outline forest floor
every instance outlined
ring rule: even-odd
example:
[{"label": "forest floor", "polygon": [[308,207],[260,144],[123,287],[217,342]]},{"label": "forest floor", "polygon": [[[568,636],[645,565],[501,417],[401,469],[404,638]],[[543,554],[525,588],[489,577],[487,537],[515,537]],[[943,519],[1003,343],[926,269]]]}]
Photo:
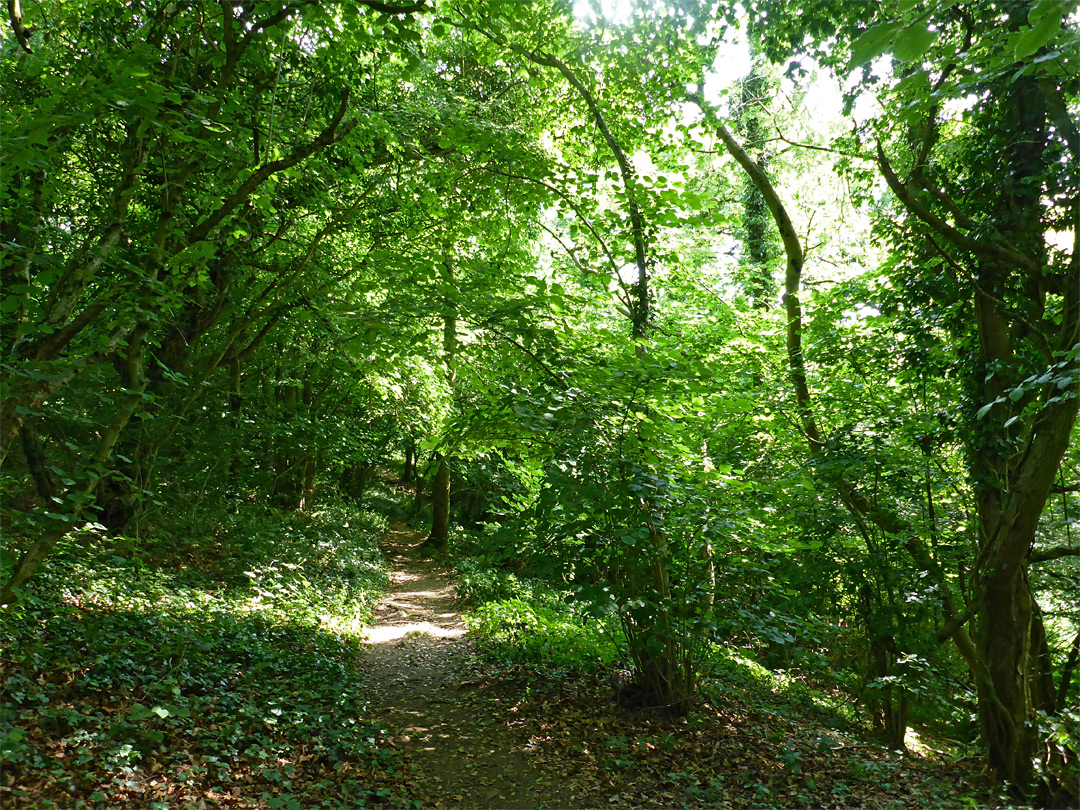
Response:
[{"label": "forest floor", "polygon": [[392,583],[375,608],[376,624],[369,632],[370,650],[360,665],[369,677],[369,717],[388,729],[386,741],[402,754],[400,789],[413,799],[431,807],[508,807],[533,808],[566,806],[568,797],[559,783],[562,777],[541,766],[512,719],[521,696],[488,680],[489,673],[465,635],[462,600],[455,595],[451,574],[436,562],[423,557],[418,550],[427,533],[410,531],[402,522],[393,523],[383,550],[392,568]]},{"label": "forest floor", "polygon": [[573,633],[556,640],[577,656],[549,656],[557,641],[523,622],[515,640],[537,642],[541,655],[523,660],[466,631],[468,611],[487,609],[465,601],[455,575],[418,551],[425,533],[409,530],[389,498],[377,514],[331,506],[306,515],[250,507],[238,519],[225,509],[211,517],[190,511],[190,525],[154,544],[85,546],[72,542],[51,560],[22,609],[5,618],[0,633],[0,809],[5,810],[421,810],[425,808],[715,808],[719,810],[837,808],[966,810],[1002,806],[974,757],[957,745],[912,740],[912,753],[887,750],[837,706],[850,696],[824,694],[823,687],[742,659],[711,665],[698,702],[684,718],[629,707],[616,699],[630,678],[616,663],[592,667]]},{"label": "forest floor", "polygon": [[973,766],[951,761],[926,745],[920,754],[889,751],[838,723],[809,716],[813,711],[764,699],[729,683],[722,707],[706,705],[677,721],[648,711],[628,711],[615,705],[612,676],[586,676],[515,668],[484,658],[468,637],[462,615],[467,607],[455,594],[453,574],[418,552],[425,535],[393,522],[383,550],[392,569],[392,585],[376,606],[376,619],[361,666],[367,677],[370,718],[384,729],[383,743],[395,748],[399,763],[390,779],[396,795],[408,797],[417,808],[602,808],[685,807],[744,808],[867,808],[990,807],[998,804]]}]

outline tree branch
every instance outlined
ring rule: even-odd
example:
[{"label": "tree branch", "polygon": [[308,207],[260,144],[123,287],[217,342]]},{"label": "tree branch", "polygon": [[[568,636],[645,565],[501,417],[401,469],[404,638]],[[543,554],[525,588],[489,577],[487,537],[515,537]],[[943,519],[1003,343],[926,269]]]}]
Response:
[{"label": "tree branch", "polygon": [[1080,546],[1056,546],[1058,547],[1040,548],[1035,548],[1031,550],[1028,556],[1028,563],[1035,564],[1052,560],[1068,556],[1080,556]]},{"label": "tree branch", "polygon": [[359,4],[384,14],[391,15],[405,15],[433,11],[432,7],[425,2],[419,2],[403,6],[394,6],[380,2],[377,0],[358,0]]},{"label": "tree branch", "polygon": [[634,290],[634,305],[632,315],[632,330],[635,338],[645,338],[650,317],[648,286],[648,259],[644,218],[638,204],[636,192],[636,176],[620,144],[611,131],[594,95],[564,61],[550,54],[532,51],[509,41],[502,35],[477,27],[479,33],[519,54],[535,64],[557,70],[585,103],[588,108],[594,123],[604,139],[618,164],[631,225],[631,233],[638,275]]},{"label": "tree branch", "polygon": [[688,99],[699,107],[713,125],[728,151],[742,167],[764,200],[773,218],[782,241],[787,258],[784,301],[787,317],[787,342],[789,369],[794,387],[802,430],[814,453],[823,446],[821,435],[813,415],[802,350],[802,315],[799,293],[802,271],[805,259],[801,243],[787,212],[767,175],[745,151],[715,114],[711,107],[706,105],[700,92],[688,94]]},{"label": "tree branch", "polygon": [[555,194],[567,204],[586,228],[592,235],[600,246],[612,269],[612,273],[618,278],[619,267],[609,247],[603,237],[568,194],[557,187],[542,180],[522,175],[515,174],[489,167],[485,171],[512,179],[517,179],[537,184]]},{"label": "tree branch", "polygon": [[296,149],[286,157],[261,166],[231,195],[223,202],[219,208],[207,217],[190,232],[186,241],[189,246],[202,241],[234,210],[243,202],[264,182],[274,174],[296,165],[311,155],[344,138],[358,123],[357,119],[341,124],[342,119],[347,109],[350,94],[347,88],[343,95],[339,108],[326,128],[311,142]]},{"label": "tree branch", "polygon": [[29,43],[30,37],[33,32],[33,28],[24,25],[23,20],[20,0],[7,0],[9,22],[18,43],[26,53],[32,53]]},{"label": "tree branch", "polygon": [[889,162],[879,142],[876,147],[878,165],[889,187],[908,211],[954,244],[977,255],[1018,265],[1030,273],[1038,273],[1041,269],[1037,262],[1011,248],[977,240],[962,233],[921,203],[898,177]]}]

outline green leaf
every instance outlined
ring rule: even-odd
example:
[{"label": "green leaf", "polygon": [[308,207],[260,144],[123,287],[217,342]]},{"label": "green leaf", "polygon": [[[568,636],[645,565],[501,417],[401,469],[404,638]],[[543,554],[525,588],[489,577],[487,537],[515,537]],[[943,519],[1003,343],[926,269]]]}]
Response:
[{"label": "green leaf", "polygon": [[894,57],[902,61],[914,61],[922,56],[936,40],[938,35],[936,31],[929,30],[925,22],[918,22],[906,27],[901,31],[894,41],[892,52]]},{"label": "green leaf", "polygon": [[1039,0],[1030,9],[1028,17],[1028,22],[1031,26],[1035,26],[1048,16],[1057,15],[1059,19],[1063,14],[1067,4],[1061,0]]},{"label": "green leaf", "polygon": [[26,732],[20,728],[13,728],[7,733],[6,741],[12,743],[20,741],[24,737]]},{"label": "green leaf", "polygon": [[1015,59],[1019,61],[1031,55],[1049,43],[1061,29],[1063,9],[1059,6],[1048,13],[1040,19],[1036,25],[1022,33],[1016,44],[1014,54]]},{"label": "green leaf", "polygon": [[902,22],[890,22],[871,27],[853,42],[851,48],[851,59],[848,66],[849,70],[862,66],[886,51],[893,39],[896,33],[901,28]]}]

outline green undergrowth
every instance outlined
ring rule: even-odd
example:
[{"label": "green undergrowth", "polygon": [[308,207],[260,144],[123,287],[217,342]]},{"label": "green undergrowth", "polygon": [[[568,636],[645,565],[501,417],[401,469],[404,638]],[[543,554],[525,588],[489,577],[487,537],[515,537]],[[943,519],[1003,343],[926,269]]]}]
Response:
[{"label": "green undergrowth", "polygon": [[358,808],[397,800],[390,790],[372,788],[371,773],[393,771],[394,763],[381,744],[381,729],[365,718],[363,677],[353,665],[361,644],[360,631],[388,578],[378,547],[386,526],[381,516],[340,505],[326,506],[305,515],[240,502],[227,508],[173,515],[170,534],[143,541],[83,536],[63,541],[3,627],[0,805],[27,808],[181,807],[213,796],[271,808]]},{"label": "green undergrowth", "polygon": [[[571,601],[572,595],[540,579],[524,577],[491,565],[482,558],[465,558],[455,563],[460,593],[474,605],[466,619],[472,634],[490,654],[514,663],[550,664],[585,671],[624,664],[626,659],[625,641],[616,620],[592,617],[584,603]],[[718,697],[728,690],[754,690],[779,702],[796,704],[846,723],[855,720],[849,699],[842,690],[829,688],[829,684],[813,685],[789,671],[775,671],[721,644],[711,644],[701,662],[704,692]]]},{"label": "green undergrowth", "polygon": [[[616,621],[595,619],[583,603],[569,601],[571,595],[541,580],[521,576],[488,564],[483,558],[467,558],[456,563],[460,591],[474,606],[466,618],[471,633],[488,655],[500,661],[547,670],[554,668],[585,673],[624,669],[627,665],[626,642]],[[718,706],[736,697],[741,702],[749,701],[766,710],[781,714],[804,717],[828,728],[851,728],[859,723],[848,691],[825,679],[810,679],[793,670],[773,670],[720,643],[710,644],[700,665],[703,700]]]},{"label": "green undergrowth", "polygon": [[[456,563],[461,592],[474,606],[465,620],[487,656],[523,677],[522,719],[542,736],[562,734],[562,743],[579,752],[597,775],[593,785],[607,785],[583,807],[624,801],[635,807],[639,797],[650,797],[644,806],[699,807],[926,807],[957,808],[1008,805],[1002,797],[990,794],[967,763],[974,752],[967,747],[928,737],[914,738],[912,756],[891,750],[873,740],[864,719],[856,710],[850,686],[821,675],[818,667],[770,669],[748,655],[748,650],[721,643],[709,644],[699,662],[701,693],[695,708],[684,718],[664,718],[632,708],[622,713],[617,708],[629,677],[624,640],[617,625],[602,623],[555,585],[498,568],[479,556]],[[557,721],[544,707],[558,705]]]},{"label": "green undergrowth", "polygon": [[487,566],[471,558],[456,563],[460,594],[474,605],[465,618],[470,632],[488,655],[508,663],[539,665],[582,672],[588,672],[615,665],[625,657],[623,641],[619,628],[612,621],[594,618],[586,612],[581,604],[568,601],[569,595],[538,579],[528,578]]},{"label": "green undergrowth", "polygon": [[734,698],[751,701],[766,709],[774,710],[782,714],[799,714],[821,725],[833,728],[846,728],[855,726],[859,721],[848,693],[825,681],[810,681],[791,671],[769,669],[751,658],[721,645],[713,645],[705,665],[706,671],[702,680],[702,693],[712,704],[721,705]]}]

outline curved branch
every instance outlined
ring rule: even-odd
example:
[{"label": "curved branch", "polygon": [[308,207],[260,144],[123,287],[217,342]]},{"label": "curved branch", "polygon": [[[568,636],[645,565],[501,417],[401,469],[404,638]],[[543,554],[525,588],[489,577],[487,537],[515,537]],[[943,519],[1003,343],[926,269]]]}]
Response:
[{"label": "curved branch", "polygon": [[16,39],[19,44],[26,53],[32,53],[29,43],[30,37],[33,32],[33,28],[24,25],[23,20],[20,0],[7,0],[9,22]]},{"label": "curved branch", "polygon": [[225,199],[218,209],[203,220],[190,232],[186,241],[189,246],[202,241],[234,210],[242,203],[264,182],[273,175],[298,164],[311,155],[344,138],[358,123],[357,118],[343,124],[340,124],[348,105],[349,92],[346,88],[337,111],[325,129],[311,142],[296,149],[287,157],[265,164],[257,169],[235,192]]},{"label": "curved branch", "polygon": [[920,202],[897,176],[879,143],[876,146],[877,161],[886,182],[895,195],[909,212],[954,244],[977,255],[1018,265],[1031,273],[1038,273],[1041,269],[1037,262],[1009,247],[984,242],[963,234]]},{"label": "curved branch", "polygon": [[511,179],[516,179],[537,184],[555,194],[568,205],[582,223],[592,235],[600,246],[612,269],[613,274],[618,277],[618,266],[609,247],[601,234],[593,225],[567,193],[555,186],[537,178],[520,175],[488,167],[486,170],[494,174],[498,174]]},{"label": "curved branch", "polygon": [[823,446],[820,432],[813,414],[802,349],[802,315],[799,291],[805,258],[800,240],[786,211],[767,175],[745,151],[698,93],[691,93],[688,98],[699,107],[716,129],[727,150],[741,166],[761,195],[773,218],[781,238],[787,258],[784,301],[787,317],[787,347],[790,373],[794,387],[802,430],[814,453]]},{"label": "curved branch", "polygon": [[635,195],[636,177],[622,148],[611,132],[593,94],[564,62],[553,56],[533,52],[511,43],[509,47],[536,64],[556,69],[577,92],[587,105],[596,125],[614,156],[618,164],[623,185],[627,198],[638,276],[635,306],[633,310],[633,330],[635,337],[644,338],[650,317],[648,293],[647,247],[645,237],[644,221]]},{"label": "curved branch", "polygon": [[1080,556],[1080,546],[1056,546],[1058,547],[1040,548],[1032,549],[1028,556],[1028,562],[1034,564],[1048,561],[1068,556]]},{"label": "curved branch", "polygon": [[585,103],[596,126],[616,160],[626,197],[638,276],[634,289],[635,305],[632,311],[632,330],[635,338],[645,338],[650,317],[648,286],[648,256],[644,220],[637,200],[635,174],[619,141],[615,138],[595,97],[591,91],[565,62],[553,55],[530,50],[510,41],[504,35],[476,26],[474,30],[534,63],[558,71]]},{"label": "curved branch", "polygon": [[[813,412],[813,405],[807,385],[801,346],[802,321],[798,295],[804,258],[802,247],[790,219],[769,178],[747,154],[717,117],[714,110],[705,104],[700,93],[690,93],[688,99],[696,104],[713,124],[728,150],[747,173],[765,200],[780,233],[788,258],[784,297],[788,318],[788,349],[789,367],[800,412],[799,416],[811,455],[816,456],[822,452],[823,445]],[[976,603],[961,613],[944,577],[944,573],[924,542],[908,521],[898,514],[873,503],[863,495],[842,475],[833,474],[826,479],[853,518],[861,524],[865,519],[884,531],[900,537],[912,559],[940,585],[942,611],[957,649],[973,672],[980,672],[981,665],[973,642],[966,628],[967,621],[978,612],[981,606]]]}]

